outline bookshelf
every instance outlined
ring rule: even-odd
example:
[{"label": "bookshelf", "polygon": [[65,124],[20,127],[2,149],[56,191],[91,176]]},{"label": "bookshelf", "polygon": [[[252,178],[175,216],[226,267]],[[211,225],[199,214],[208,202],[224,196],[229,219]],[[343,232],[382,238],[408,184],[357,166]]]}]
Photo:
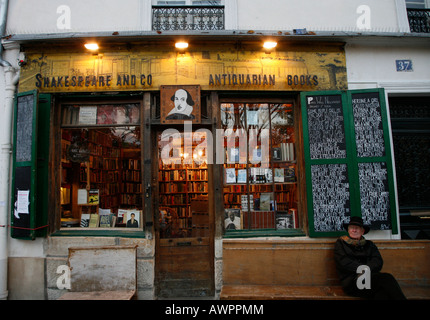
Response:
[{"label": "bookshelf", "polygon": [[142,188],[141,166],[140,153],[140,149],[122,149],[121,152],[121,184],[120,205],[123,207],[137,207],[141,205],[142,200],[141,196],[143,191]]},{"label": "bookshelf", "polygon": [[158,179],[159,183],[159,189],[160,207],[168,207],[176,213],[178,227],[181,236],[191,236],[192,222],[193,217],[191,207],[192,202],[202,199],[208,195],[208,174],[206,164],[198,167],[194,161],[191,165],[175,164],[163,164],[160,160],[159,175]]}]

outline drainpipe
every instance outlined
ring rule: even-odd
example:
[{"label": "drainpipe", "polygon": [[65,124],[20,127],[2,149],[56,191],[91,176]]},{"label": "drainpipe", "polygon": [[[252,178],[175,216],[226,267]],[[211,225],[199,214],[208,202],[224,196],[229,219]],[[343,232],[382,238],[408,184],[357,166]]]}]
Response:
[{"label": "drainpipe", "polygon": [[[3,102],[0,101],[0,300],[6,300],[8,296],[7,284],[8,272],[8,221],[9,203],[10,195],[9,191],[10,187],[10,169],[12,149],[12,125],[13,103],[16,85],[19,78],[19,72],[7,61],[3,59],[3,47],[0,42],[0,65],[3,69],[5,78],[5,97]],[[0,36],[3,38],[5,34],[8,8],[8,0],[1,0],[0,5]]]}]

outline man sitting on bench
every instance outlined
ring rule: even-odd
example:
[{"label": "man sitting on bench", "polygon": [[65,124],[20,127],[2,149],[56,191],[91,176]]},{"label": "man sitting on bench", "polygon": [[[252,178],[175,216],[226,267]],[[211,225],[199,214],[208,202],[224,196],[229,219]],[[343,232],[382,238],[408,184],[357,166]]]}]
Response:
[{"label": "man sitting on bench", "polygon": [[[399,285],[394,277],[388,273],[380,273],[383,265],[383,260],[377,247],[373,242],[364,238],[363,235],[369,231],[369,226],[364,225],[361,217],[351,217],[349,223],[344,224],[344,228],[348,231],[348,235],[342,236],[335,242],[334,257],[338,274],[343,288],[345,292],[350,295],[371,299],[392,299],[399,300],[406,299]],[[362,278],[357,272],[360,266],[367,268],[367,272],[370,272],[370,286],[358,285]]]}]

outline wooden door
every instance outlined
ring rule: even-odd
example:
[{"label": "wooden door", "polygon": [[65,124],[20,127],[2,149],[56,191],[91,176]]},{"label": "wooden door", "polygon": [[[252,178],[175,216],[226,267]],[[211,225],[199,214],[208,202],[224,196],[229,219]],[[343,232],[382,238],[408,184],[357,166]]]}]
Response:
[{"label": "wooden door", "polygon": [[199,142],[205,141],[205,136],[193,138],[193,143],[187,147],[183,134],[167,137],[160,133],[158,137],[158,204],[156,221],[157,225],[156,242],[156,293],[158,298],[191,297],[208,297],[214,295],[214,245],[213,210],[210,209],[208,196],[210,181],[205,151],[198,147]]}]

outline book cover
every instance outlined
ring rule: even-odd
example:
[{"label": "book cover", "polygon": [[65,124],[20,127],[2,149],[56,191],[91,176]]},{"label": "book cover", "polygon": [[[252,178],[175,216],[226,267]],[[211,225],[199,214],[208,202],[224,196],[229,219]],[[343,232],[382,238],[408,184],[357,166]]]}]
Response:
[{"label": "book cover", "polygon": [[225,168],[225,171],[226,183],[236,183],[236,173],[234,168]]},{"label": "book cover", "polygon": [[98,227],[99,221],[99,215],[97,214],[90,214],[89,226],[90,228],[94,228]]},{"label": "book cover", "polygon": [[80,227],[89,227],[90,218],[90,214],[86,213],[82,213],[81,216]]},{"label": "book cover", "polygon": [[88,203],[94,205],[100,204],[99,203],[99,190],[97,189],[91,189],[89,192]]},{"label": "book cover", "polygon": [[296,180],[295,174],[295,170],[294,166],[290,166],[285,169],[285,179],[284,177],[285,182],[295,182]]},{"label": "book cover", "polygon": [[238,170],[237,183],[246,183],[247,181],[247,169],[240,169]]},{"label": "book cover", "polygon": [[275,168],[274,171],[274,182],[284,182],[284,168]]},{"label": "book cover", "polygon": [[239,152],[239,148],[230,148],[228,154],[228,163],[239,163],[239,158],[240,154]]},{"label": "book cover", "polygon": [[273,181],[273,173],[271,168],[266,168],[264,169],[265,181],[267,183],[272,183]]},{"label": "book cover", "polygon": [[126,222],[127,214],[127,210],[123,209],[118,209],[117,222],[120,223],[124,223]]},{"label": "book cover", "polygon": [[252,157],[252,161],[255,163],[256,162],[261,162],[262,160],[262,152],[261,148],[257,148],[253,149]]},{"label": "book cover", "polygon": [[261,193],[260,196],[260,210],[263,211],[270,211],[271,207],[271,200],[272,193]]},{"label": "book cover", "polygon": [[244,196],[242,193],[241,198],[241,207],[243,211],[253,211],[254,209],[254,203],[253,194],[249,195],[249,206],[248,203],[248,196],[245,194]]},{"label": "book cover", "polygon": [[273,160],[276,161],[280,161],[282,159],[281,152],[281,148],[279,147],[274,147],[272,150],[273,156]]},{"label": "book cover", "polygon": [[225,214],[224,225],[226,230],[238,230],[242,229],[242,224],[241,213],[240,209],[236,209],[228,208],[230,209],[225,209]]},{"label": "book cover", "polygon": [[294,222],[294,218],[293,214],[291,214],[285,211],[277,211],[276,214],[276,229],[279,230],[286,229],[290,229],[295,228]]},{"label": "book cover", "polygon": [[123,221],[126,223],[126,227],[129,228],[138,228],[140,225],[140,219],[141,211],[137,210],[125,210],[127,211]]},{"label": "book cover", "polygon": [[106,228],[111,226],[112,214],[110,209],[99,209],[99,215],[100,224],[99,222],[100,227],[102,227]]}]

